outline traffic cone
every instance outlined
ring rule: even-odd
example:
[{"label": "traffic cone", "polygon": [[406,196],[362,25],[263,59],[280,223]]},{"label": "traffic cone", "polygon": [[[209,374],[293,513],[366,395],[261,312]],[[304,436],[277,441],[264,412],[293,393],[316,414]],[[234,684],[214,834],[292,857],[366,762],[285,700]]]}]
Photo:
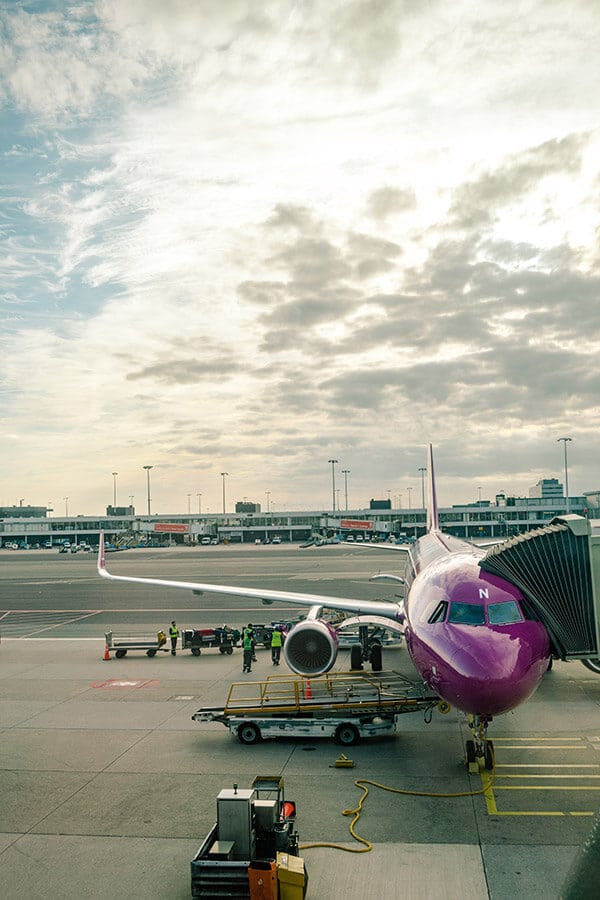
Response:
[{"label": "traffic cone", "polygon": [[105,647],[103,659],[104,661],[108,661],[110,660],[110,656],[109,651],[108,642],[105,642]]},{"label": "traffic cone", "polygon": [[313,698],[311,683],[309,679],[306,678],[304,688],[304,696],[306,700],[312,700]]}]

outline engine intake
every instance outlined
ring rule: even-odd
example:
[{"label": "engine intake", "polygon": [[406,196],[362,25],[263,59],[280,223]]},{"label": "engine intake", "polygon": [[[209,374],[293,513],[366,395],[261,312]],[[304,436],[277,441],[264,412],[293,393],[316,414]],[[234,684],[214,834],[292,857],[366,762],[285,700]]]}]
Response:
[{"label": "engine intake", "polygon": [[338,651],[338,638],[334,629],[327,623],[321,620],[308,620],[299,623],[293,627],[286,638],[283,649],[284,659],[291,670],[299,675],[314,676],[324,674],[330,670],[335,662]]}]

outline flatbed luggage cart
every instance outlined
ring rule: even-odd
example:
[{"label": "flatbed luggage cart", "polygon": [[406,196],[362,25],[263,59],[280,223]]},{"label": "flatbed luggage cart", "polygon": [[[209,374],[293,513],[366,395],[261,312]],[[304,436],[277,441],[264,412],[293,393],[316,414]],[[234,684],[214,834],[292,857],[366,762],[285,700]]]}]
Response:
[{"label": "flatbed luggage cart", "polygon": [[398,717],[406,712],[423,711],[427,716],[436,706],[443,714],[451,708],[422,683],[410,681],[398,672],[373,673],[340,672],[309,679],[292,675],[275,675],[262,682],[240,682],[232,684],[224,707],[200,708],[191,718],[199,722],[222,722],[243,744],[254,744],[264,738],[286,736],[333,738],[338,743],[349,747],[362,738],[393,734],[396,730]]},{"label": "flatbed luggage cart", "polygon": [[158,651],[169,652],[170,648],[166,646],[167,640],[165,633],[160,630],[154,638],[148,636],[138,635],[125,635],[115,638],[111,630],[105,633],[106,649],[108,653],[114,652],[115,657],[120,659],[125,657],[129,651],[145,651],[148,657],[154,657]]}]

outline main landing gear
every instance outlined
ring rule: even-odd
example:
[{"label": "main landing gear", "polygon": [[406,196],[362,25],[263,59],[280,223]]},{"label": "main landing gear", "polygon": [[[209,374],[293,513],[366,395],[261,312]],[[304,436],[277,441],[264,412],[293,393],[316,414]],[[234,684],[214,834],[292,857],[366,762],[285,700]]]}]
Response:
[{"label": "main landing gear", "polygon": [[360,643],[356,644],[351,647],[351,653],[350,666],[352,670],[363,670],[363,662],[367,661],[371,663],[372,671],[377,672],[382,671],[382,647],[379,640],[370,636],[369,626],[362,623],[359,627],[359,637]]},{"label": "main landing gear", "polygon": [[469,715],[469,727],[474,738],[466,742],[466,760],[469,774],[479,774],[481,769],[492,771],[495,765],[495,759],[493,742],[487,738],[487,728],[492,719],[485,716],[475,716]]}]

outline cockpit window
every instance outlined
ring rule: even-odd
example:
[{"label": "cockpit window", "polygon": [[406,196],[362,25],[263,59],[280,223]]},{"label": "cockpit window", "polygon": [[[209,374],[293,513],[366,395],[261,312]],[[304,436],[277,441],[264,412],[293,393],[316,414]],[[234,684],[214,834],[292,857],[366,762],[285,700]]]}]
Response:
[{"label": "cockpit window", "polygon": [[428,623],[432,624],[442,622],[446,619],[446,613],[448,606],[448,601],[440,601],[429,618]]},{"label": "cockpit window", "polygon": [[448,622],[458,624],[477,625],[481,625],[485,624],[484,606],[477,604],[469,604],[457,602],[453,602],[450,606],[450,610],[448,618]]},{"label": "cockpit window", "polygon": [[514,623],[523,621],[523,617],[516,602],[514,601],[504,601],[506,602],[491,604],[488,607],[488,622],[492,625],[498,625]]}]

